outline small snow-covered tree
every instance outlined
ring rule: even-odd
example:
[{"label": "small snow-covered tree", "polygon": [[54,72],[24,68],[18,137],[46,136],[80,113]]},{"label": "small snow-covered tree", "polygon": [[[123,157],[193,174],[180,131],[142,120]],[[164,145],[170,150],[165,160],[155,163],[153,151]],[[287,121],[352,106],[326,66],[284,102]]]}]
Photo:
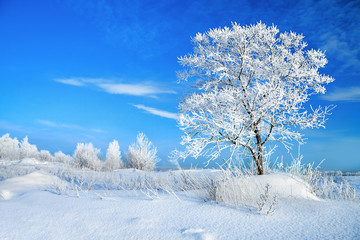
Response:
[{"label": "small snow-covered tree", "polygon": [[28,142],[28,138],[27,136],[21,141],[20,146],[20,157],[21,159],[26,158],[38,158],[39,154],[38,150],[36,145],[31,144]]},{"label": "small snow-covered tree", "polygon": [[54,161],[59,162],[65,163],[69,164],[73,162],[73,158],[69,155],[64,154],[62,151],[59,151],[54,154]]},{"label": "small snow-covered tree", "polygon": [[111,171],[117,169],[124,168],[123,163],[121,160],[121,154],[118,142],[119,141],[113,140],[113,142],[109,143],[109,144],[106,155],[106,161],[104,165],[104,169],[108,171]]},{"label": "small snow-covered tree", "polygon": [[325,85],[333,81],[333,78],[319,73],[319,69],[328,64],[324,53],[319,50],[306,49],[307,43],[303,41],[303,35],[292,32],[280,33],[276,26],[267,26],[261,23],[243,27],[234,22],[231,27],[212,29],[203,34],[199,33],[193,38],[194,52],[178,59],[185,70],[178,73],[179,79],[185,81],[190,81],[196,90],[181,102],[179,108],[181,112],[179,122],[180,128],[186,133],[182,138],[182,144],[187,146],[184,151],[174,151],[175,157],[184,159],[189,156],[197,157],[202,156],[208,157],[207,163],[219,157],[221,152],[226,149],[230,150],[229,161],[236,154],[246,154],[252,157],[257,165],[257,174],[263,174],[263,159],[265,144],[269,141],[278,141],[282,143],[290,150],[292,139],[302,143],[302,135],[296,129],[314,128],[323,127],[332,106],[321,108],[306,107],[305,104],[313,94],[325,93]]},{"label": "small snow-covered tree", "polygon": [[135,168],[141,170],[150,171],[155,169],[156,163],[160,160],[157,156],[157,150],[145,135],[144,133],[140,132],[137,136],[137,142],[129,146],[129,150],[126,156],[127,165],[131,168]]},{"label": "small snow-covered tree", "polygon": [[8,133],[6,134],[4,134],[0,139],[0,159],[17,160],[19,159],[20,155],[19,142],[17,139],[17,138],[12,139]]},{"label": "small snow-covered tree", "polygon": [[38,155],[39,160],[44,161],[53,161],[54,159],[54,158],[49,151],[45,150],[41,150]]},{"label": "small snow-covered tree", "polygon": [[82,168],[88,168],[93,170],[98,171],[101,169],[101,164],[102,164],[98,156],[100,153],[100,149],[94,148],[92,144],[92,143],[85,144],[83,143],[78,143],[73,157],[75,161],[75,164]]}]

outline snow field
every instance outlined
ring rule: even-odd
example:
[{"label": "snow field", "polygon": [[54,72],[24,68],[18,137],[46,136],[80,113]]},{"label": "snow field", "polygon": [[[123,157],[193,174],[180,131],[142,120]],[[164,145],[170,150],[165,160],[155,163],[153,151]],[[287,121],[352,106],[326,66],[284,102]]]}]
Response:
[{"label": "snow field", "polygon": [[[160,199],[150,200],[137,191],[130,192],[122,191],[112,191],[108,193],[99,190],[89,192],[79,198],[62,195],[59,196],[46,191],[35,191],[27,193],[12,201],[4,201],[0,203],[2,215],[0,227],[0,239],[7,239],[356,239],[360,230],[357,222],[360,216],[359,205],[343,202],[296,200],[282,202],[281,207],[271,216],[264,216],[243,208],[235,209],[210,202],[206,203],[196,198],[181,196],[181,201],[167,194],[160,194]],[[109,196],[101,200],[95,193]]]},{"label": "snow field", "polygon": [[[257,203],[232,205],[228,206],[211,201],[205,201],[204,195],[207,190],[192,188],[186,189],[186,184],[177,189],[171,188],[170,180],[180,185],[186,181],[203,183],[201,179],[216,179],[221,171],[215,170],[190,170],[166,172],[147,172],[131,169],[125,169],[106,173],[69,169],[67,175],[61,164],[46,163],[31,159],[19,161],[0,163],[2,171],[17,171],[24,174],[20,176],[14,174],[0,182],[0,193],[2,197],[0,201],[0,239],[175,239],[353,239],[357,239],[360,232],[358,221],[360,217],[360,205],[358,201],[337,201],[320,199],[313,195],[307,184],[301,179],[280,173],[261,176],[252,176],[235,179],[233,184],[248,187],[248,196],[255,201],[259,201],[259,195],[264,194],[265,187],[269,184],[272,196],[276,195],[278,200],[271,215],[257,212]],[[70,173],[75,176],[71,181]]]}]

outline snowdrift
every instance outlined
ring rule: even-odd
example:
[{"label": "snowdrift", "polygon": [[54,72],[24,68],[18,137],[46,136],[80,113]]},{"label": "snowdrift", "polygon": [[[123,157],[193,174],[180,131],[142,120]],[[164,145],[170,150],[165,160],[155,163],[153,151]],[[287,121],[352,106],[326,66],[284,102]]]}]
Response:
[{"label": "snowdrift", "polygon": [[0,182],[0,200],[9,200],[14,197],[22,195],[30,191],[37,190],[45,190],[50,188],[55,185],[66,185],[66,183],[57,177],[46,174],[39,171],[28,174],[24,176],[16,177],[11,178]]},{"label": "snowdrift", "polygon": [[266,185],[270,186],[273,193],[277,194],[279,198],[293,198],[313,200],[321,200],[315,196],[312,189],[310,185],[303,180],[298,177],[283,173],[275,173],[273,174],[264,175],[258,176],[250,176],[246,178],[246,187],[250,194],[255,196],[259,196],[265,189]]}]

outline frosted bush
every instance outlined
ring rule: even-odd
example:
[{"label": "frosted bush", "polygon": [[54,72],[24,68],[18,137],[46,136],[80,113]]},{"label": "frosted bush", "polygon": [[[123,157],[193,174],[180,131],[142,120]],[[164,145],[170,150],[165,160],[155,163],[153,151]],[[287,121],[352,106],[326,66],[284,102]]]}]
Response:
[{"label": "frosted bush", "polygon": [[102,164],[98,156],[100,152],[100,150],[96,148],[93,147],[92,143],[85,144],[83,143],[78,143],[74,155],[75,164],[82,168],[88,168],[93,170],[98,171],[101,169],[101,164]]},{"label": "frosted bush", "polygon": [[195,177],[188,174],[184,174],[181,184],[185,184],[184,190],[196,190],[196,193],[205,201],[212,201],[229,206],[238,207],[244,207],[251,211],[259,212],[259,214],[270,215],[275,212],[275,206],[277,203],[277,195],[270,192],[270,185],[267,184],[263,186],[262,182],[254,181],[253,175],[244,173],[242,169],[238,168],[228,168],[226,169],[222,169],[215,175],[204,175]]},{"label": "frosted bush", "polygon": [[233,169],[222,169],[220,175],[214,178],[207,177],[202,179],[203,190],[205,190],[205,196],[204,200],[209,200],[213,201],[227,205],[237,207],[241,206],[249,208],[255,208],[256,197],[261,191],[258,185],[253,183],[251,179],[247,178],[251,175],[244,174],[238,167]]},{"label": "frosted bush", "polygon": [[49,151],[45,150],[41,150],[39,153],[39,157],[38,155],[39,160],[44,161],[53,161],[54,159],[54,158],[50,153]]},{"label": "frosted bush", "polygon": [[140,132],[137,136],[137,142],[129,146],[129,150],[126,156],[127,165],[131,168],[135,168],[141,170],[150,171],[155,169],[156,163],[160,160],[157,156],[157,149],[152,144],[145,135],[145,134]]},{"label": "frosted bush", "polygon": [[26,158],[38,158],[39,153],[37,148],[36,145],[31,144],[28,142],[28,138],[27,136],[21,141],[20,146],[20,157],[21,159]]},{"label": "frosted bush", "polygon": [[269,215],[273,214],[275,210],[275,206],[276,206],[278,202],[276,193],[275,195],[270,191],[271,187],[269,184],[266,184],[265,188],[264,189],[264,193],[260,194],[260,197],[258,201],[257,202],[258,208],[258,212],[261,214]]},{"label": "frosted bush", "polygon": [[292,157],[292,161],[290,165],[286,167],[283,166],[283,163],[278,164],[278,170],[284,171],[293,175],[301,178],[310,185],[314,194],[319,197],[325,199],[348,200],[356,200],[356,189],[349,184],[342,176],[342,172],[336,172],[337,175],[335,181],[333,176],[330,176],[323,172],[320,172],[320,168],[321,162],[315,167],[311,163],[306,165],[302,164],[302,156],[299,151],[297,158]]},{"label": "frosted bush", "polygon": [[22,161],[17,161],[17,163],[14,163],[14,162],[7,164],[3,162],[2,161],[2,165],[0,161],[0,181],[19,176],[23,176],[39,170],[38,166],[37,166],[34,164],[26,164],[22,165],[18,164],[19,162],[21,163]]},{"label": "frosted bush", "polygon": [[69,164],[73,162],[73,158],[70,156],[65,154],[61,151],[59,151],[54,154],[54,161],[59,162],[65,163]]},{"label": "frosted bush", "polygon": [[317,169],[312,169],[309,165],[307,169],[304,173],[304,179],[308,181],[312,188],[314,192],[317,196],[325,199],[344,200],[349,200],[351,201],[356,199],[356,189],[349,184],[341,175],[335,180],[333,176],[328,176],[324,173],[320,173]]},{"label": "frosted bush", "polygon": [[113,140],[113,142],[109,143],[109,144],[106,155],[106,161],[104,165],[104,170],[107,171],[111,171],[117,169],[123,168],[124,166],[124,165],[121,159],[121,154],[118,142],[119,141]]},{"label": "frosted bush", "polygon": [[0,138],[0,159],[18,160],[20,157],[19,141],[16,138],[12,139],[8,133],[7,133]]}]

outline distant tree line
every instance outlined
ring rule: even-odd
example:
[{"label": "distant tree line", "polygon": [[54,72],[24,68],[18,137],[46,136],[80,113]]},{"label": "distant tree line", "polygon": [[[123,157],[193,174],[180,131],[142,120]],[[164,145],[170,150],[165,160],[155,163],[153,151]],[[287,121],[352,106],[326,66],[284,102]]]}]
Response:
[{"label": "distant tree line", "polygon": [[140,132],[137,136],[137,141],[130,146],[129,145],[128,151],[123,160],[118,141],[114,140],[108,144],[105,161],[101,160],[100,155],[100,149],[95,148],[92,143],[78,143],[72,156],[65,154],[61,151],[56,152],[53,156],[48,150],[38,150],[37,146],[29,143],[27,135],[21,142],[16,138],[11,138],[8,133],[3,135],[0,139],[0,159],[13,160],[18,160],[26,158],[33,158],[41,161],[60,162],[72,165],[76,167],[89,169],[97,171],[110,171],[127,167],[141,170],[150,171],[154,170],[159,159],[157,155],[157,148],[148,139],[145,134]]}]

